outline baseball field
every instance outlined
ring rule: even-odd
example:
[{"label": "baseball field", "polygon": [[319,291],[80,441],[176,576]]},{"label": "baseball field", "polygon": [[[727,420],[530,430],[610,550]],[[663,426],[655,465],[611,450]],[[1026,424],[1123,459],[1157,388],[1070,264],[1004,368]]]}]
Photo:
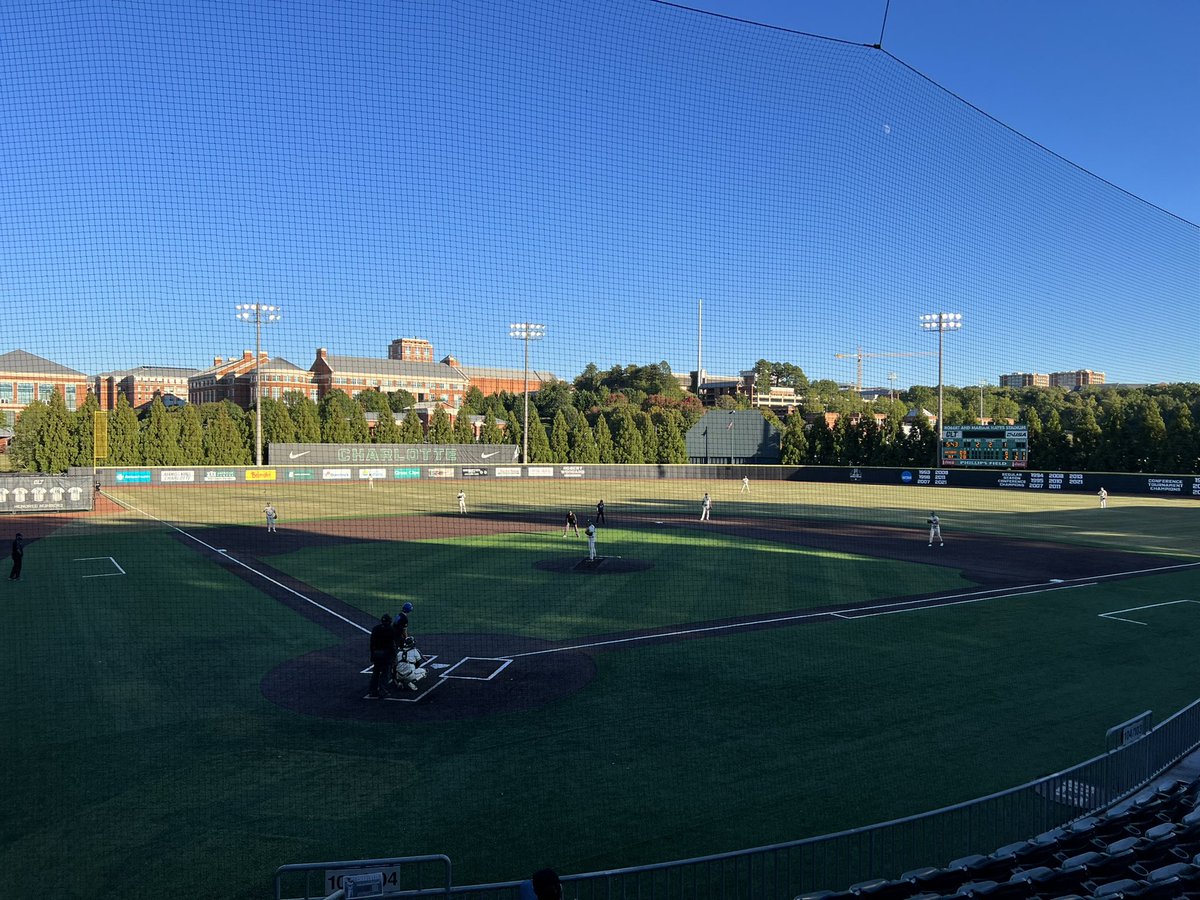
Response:
[{"label": "baseball field", "polygon": [[[1104,511],[1090,495],[785,483],[664,480],[530,483],[513,480],[250,487],[113,488],[92,513],[8,520],[29,539],[23,581],[5,583],[0,651],[6,687],[0,709],[6,815],[0,818],[0,857],[12,892],[53,878],[56,897],[269,897],[272,872],[283,863],[445,852],[459,882],[517,879],[546,864],[568,873],[670,860],[809,836],[953,804],[1058,770],[1102,751],[1105,729],[1149,708],[1157,721],[1200,696],[1193,655],[1200,614],[1200,502],[1113,497]],[[390,700],[367,700],[369,628],[406,602],[430,674],[420,691]],[[607,507],[592,563],[583,538],[563,531],[568,508],[586,525],[602,496]],[[927,546],[926,517],[936,507],[946,546]],[[269,502],[279,510],[279,533],[267,534],[261,512]],[[712,521],[699,522],[703,492],[713,494]],[[468,514],[460,516],[455,495],[464,488]]]}]

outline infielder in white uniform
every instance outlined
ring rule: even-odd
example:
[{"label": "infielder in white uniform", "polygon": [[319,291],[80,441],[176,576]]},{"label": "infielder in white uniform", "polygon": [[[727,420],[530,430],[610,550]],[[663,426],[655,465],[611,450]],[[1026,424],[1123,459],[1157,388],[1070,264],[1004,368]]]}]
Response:
[{"label": "infielder in white uniform", "polygon": [[276,533],[277,511],[270,502],[263,510],[265,516],[267,529],[268,533]]},{"label": "infielder in white uniform", "polygon": [[940,526],[940,521],[936,513],[931,511],[928,521],[929,527],[929,546],[932,547],[935,539],[937,540],[940,546],[944,546],[944,542],[942,538]]},{"label": "infielder in white uniform", "polygon": [[1108,493],[1104,487],[1101,487],[1098,492],[1098,496],[1100,499],[1100,508],[1106,508],[1107,504]]},{"label": "infielder in white uniform", "polygon": [[710,519],[711,507],[711,499],[708,493],[706,492],[703,497],[700,521],[707,521]]},{"label": "infielder in white uniform", "polygon": [[742,480],[742,484],[740,494],[748,493],[750,490],[750,482],[748,476],[744,476]]}]

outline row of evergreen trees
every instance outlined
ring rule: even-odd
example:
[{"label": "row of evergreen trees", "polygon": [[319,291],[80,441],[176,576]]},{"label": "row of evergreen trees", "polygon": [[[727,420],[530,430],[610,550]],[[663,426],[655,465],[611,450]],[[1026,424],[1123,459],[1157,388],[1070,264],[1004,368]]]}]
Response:
[{"label": "row of evergreen trees", "polygon": [[[1200,467],[1200,438],[1194,425],[1195,411],[1200,410],[1200,385],[1173,385],[1141,389],[989,391],[984,418],[1024,422],[1030,429],[1030,466],[1050,470],[1195,473]],[[628,367],[604,383],[605,373],[592,373],[585,387],[556,382],[545,385],[530,401],[528,445],[531,463],[687,463],[684,435],[705,411],[696,400],[667,378],[649,382],[657,393],[645,391],[648,367]],[[521,444],[524,409],[521,394],[502,393],[485,397],[472,387],[455,422],[438,406],[426,429],[407,398],[368,390],[352,398],[335,389],[317,403],[297,391],[262,403],[263,443],[473,443],[477,439],[471,417],[481,417],[480,442]],[[762,414],[782,432],[781,451],[784,465],[930,466],[936,450],[936,434],[928,419],[918,415],[910,428],[900,423],[909,409],[937,403],[929,388],[913,387],[899,399],[865,403],[850,391],[823,395],[815,382],[802,407],[782,422],[767,410]],[[167,409],[158,398],[138,414],[122,398],[108,416],[108,454],[101,464],[112,466],[247,465],[253,462],[255,417],[228,401]],[[94,395],[72,413],[56,393],[49,401],[32,403],[17,419],[12,454],[19,469],[59,473],[71,465],[92,465]],[[944,407],[948,425],[978,422],[972,389],[948,390]],[[830,428],[821,414],[839,406],[837,423]],[[631,369],[643,388],[621,384]],[[397,401],[409,404],[400,422],[395,421]],[[367,413],[375,413],[375,427],[369,427]],[[736,406],[738,401],[723,397],[724,406]]]}]

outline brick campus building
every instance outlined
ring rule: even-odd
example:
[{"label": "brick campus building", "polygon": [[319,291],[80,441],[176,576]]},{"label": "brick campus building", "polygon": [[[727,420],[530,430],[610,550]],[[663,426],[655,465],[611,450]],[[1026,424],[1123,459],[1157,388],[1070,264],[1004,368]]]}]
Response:
[{"label": "brick campus building", "polygon": [[280,400],[287,391],[297,391],[315,401],[318,397],[311,371],[302,368],[281,357],[273,359],[263,352],[257,362],[252,351],[245,350],[240,358],[215,358],[213,366],[192,376],[188,382],[188,401],[195,404],[229,400],[246,410],[253,406],[256,380],[262,378],[261,397]]},{"label": "brick campus building", "polygon": [[[307,370],[281,357],[244,351],[240,357],[216,358],[207,369],[148,365],[90,376],[19,349],[0,355],[0,451],[6,446],[18,414],[36,400],[47,401],[57,387],[71,412],[83,403],[89,391],[95,395],[102,410],[114,409],[122,395],[133,409],[141,409],[159,395],[169,407],[187,402],[197,404],[229,400],[246,410],[253,406],[257,380],[261,378],[261,396],[278,400],[291,390],[301,393],[317,403],[330,389],[339,389],[352,397],[364,390],[376,389],[384,393],[404,389],[416,397],[418,414],[427,425],[437,404],[445,407],[453,422],[470,386],[487,395],[503,391],[521,393],[526,385],[525,370],[461,365],[452,355],[435,362],[433,344],[421,339],[407,338],[391,341],[387,359],[330,355],[325,348],[318,349],[314,362]],[[528,389],[535,393],[544,382],[554,378],[553,373],[529,369]]]},{"label": "brick campus building", "polygon": [[94,376],[92,389],[101,410],[115,409],[119,397],[123,395],[130,406],[137,410],[152,402],[155,396],[160,396],[167,407],[177,406],[187,402],[189,394],[189,380],[200,371],[194,368],[158,366],[140,366],[133,369],[106,373]]},{"label": "brick campus building", "polygon": [[0,355],[0,449],[6,449],[18,415],[29,405],[37,400],[48,401],[56,390],[61,394],[69,411],[75,411],[85,400],[91,381],[85,374],[22,350],[14,350]]}]

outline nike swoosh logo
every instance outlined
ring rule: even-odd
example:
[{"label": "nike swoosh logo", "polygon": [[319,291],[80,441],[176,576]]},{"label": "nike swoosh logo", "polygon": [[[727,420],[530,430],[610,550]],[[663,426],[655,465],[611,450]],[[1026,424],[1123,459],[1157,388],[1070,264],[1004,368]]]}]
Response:
[{"label": "nike swoosh logo", "polygon": [[297,459],[312,452],[310,451],[302,451],[300,452],[289,452],[289,459]]},{"label": "nike swoosh logo", "polygon": [[481,453],[481,458],[487,459],[498,454],[500,451],[494,451],[490,453]]}]

